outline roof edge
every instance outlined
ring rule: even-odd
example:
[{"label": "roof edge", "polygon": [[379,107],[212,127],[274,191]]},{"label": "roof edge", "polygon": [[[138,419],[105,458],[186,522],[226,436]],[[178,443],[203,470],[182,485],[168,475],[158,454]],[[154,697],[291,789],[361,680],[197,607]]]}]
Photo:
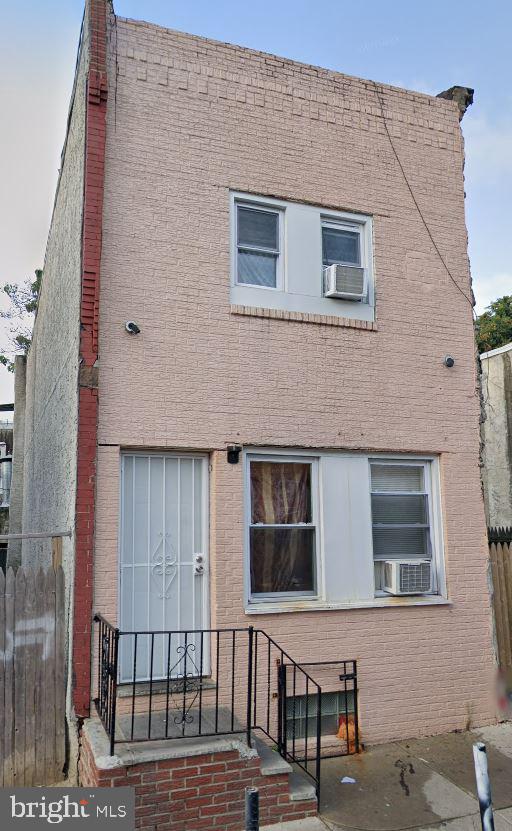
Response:
[{"label": "roof edge", "polygon": [[496,355],[500,354],[505,353],[512,350],[512,342],[508,343],[508,344],[480,354],[480,360],[487,359]]}]

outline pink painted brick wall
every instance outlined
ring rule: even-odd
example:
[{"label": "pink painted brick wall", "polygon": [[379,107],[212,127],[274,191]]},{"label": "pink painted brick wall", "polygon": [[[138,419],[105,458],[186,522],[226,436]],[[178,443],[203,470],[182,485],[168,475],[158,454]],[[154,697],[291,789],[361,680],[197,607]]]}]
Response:
[{"label": "pink painted brick wall", "polygon": [[[95,608],[116,617],[119,447],[201,449],[212,452],[211,497],[212,621],[222,627],[256,622],[299,659],[346,657],[359,659],[362,729],[368,742],[464,727],[469,717],[480,724],[495,717],[488,686],[493,672],[484,513],[479,476],[479,420],[471,309],[449,279],[432,246],[390,148],[373,83],[267,55],[134,22],[117,19],[117,91],[109,99],[100,317],[100,401],[95,588]],[[243,555],[242,466],[228,466],[221,449],[234,440],[240,444],[440,453],[441,459],[447,575],[451,606],[312,612],[246,618],[243,608]],[[229,189],[373,214],[378,327],[372,331],[231,314],[229,300]],[[463,195],[463,147],[454,103],[389,87],[380,88],[391,133],[427,221],[456,281],[467,295],[470,291]],[[140,323],[142,334],[132,339],[122,329],[128,318]],[[447,352],[456,356],[455,369],[447,371],[441,360]]]}]

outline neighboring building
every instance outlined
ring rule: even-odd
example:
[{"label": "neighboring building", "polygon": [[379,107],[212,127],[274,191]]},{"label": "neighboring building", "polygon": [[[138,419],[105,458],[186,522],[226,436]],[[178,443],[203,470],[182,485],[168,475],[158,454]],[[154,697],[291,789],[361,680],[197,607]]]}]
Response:
[{"label": "neighboring building", "polygon": [[512,527],[512,343],[506,345],[480,355],[482,371],[482,392],[485,411],[485,419],[483,426],[484,449],[483,454],[483,475],[485,503],[488,525],[492,527]]},{"label": "neighboring building", "polygon": [[[0,534],[4,535],[9,533],[9,513],[11,489],[12,467],[13,421],[9,414],[14,410],[14,405],[10,404],[0,405]],[[0,541],[0,568],[5,570],[7,555],[7,541]]]},{"label": "neighboring building", "polygon": [[[479,404],[464,212],[463,143],[459,121],[472,92],[459,87],[435,98],[111,15],[104,0],[89,0],[33,339],[26,367],[22,530],[76,529],[63,552],[71,603],[73,713],[87,719],[96,689],[92,669],[100,658],[100,709],[121,681],[117,716],[143,723],[149,707],[169,714],[169,699],[192,679],[207,676],[209,732],[218,732],[217,711],[229,722],[229,699],[211,701],[222,680],[231,679],[237,728],[244,726],[244,707],[256,723],[261,691],[256,669],[244,677],[248,646],[227,646],[209,629],[262,629],[298,663],[358,660],[359,726],[367,744],[445,731],[494,721],[492,623],[488,590],[486,528],[479,472]],[[270,736],[279,719],[282,743],[310,733],[312,691],[274,685],[277,666],[268,641],[257,669],[268,665],[267,708]],[[357,695],[340,692],[339,669],[325,689],[322,729],[336,739],[336,730],[354,724]],[[102,657],[91,651],[92,611],[130,633],[196,630],[194,635],[121,636],[119,679],[114,678],[116,630],[102,629]],[[87,721],[80,765],[85,782],[110,784],[114,774],[98,771],[97,728]],[[285,795],[267,810],[272,820],[315,810],[311,800],[290,804]],[[193,730],[202,685],[193,702],[170,721]],[[42,554],[29,540],[22,555],[29,562]],[[152,673],[160,686],[143,686]]]}]

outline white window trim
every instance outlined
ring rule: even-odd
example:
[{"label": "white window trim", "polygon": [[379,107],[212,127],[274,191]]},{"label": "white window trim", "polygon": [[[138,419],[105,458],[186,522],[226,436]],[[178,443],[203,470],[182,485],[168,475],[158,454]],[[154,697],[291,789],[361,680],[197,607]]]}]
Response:
[{"label": "white window trim", "polygon": [[[284,280],[285,271],[284,262],[285,252],[284,239],[285,211],[284,207],[267,204],[245,198],[234,198],[233,219],[234,224],[232,244],[233,254],[233,261],[232,265],[234,285],[244,287],[255,288],[273,292],[280,291],[285,291]],[[266,253],[275,253],[268,249],[254,247],[238,245],[238,207],[245,207],[255,210],[276,214],[278,218],[278,249],[276,259],[276,286],[264,286],[238,281],[238,254],[239,248],[250,251]]]},{"label": "white window trim", "polygon": [[[365,270],[367,293],[366,302],[335,300],[323,297],[323,258],[321,254],[317,272],[311,273],[311,281],[318,281],[319,295],[305,295],[295,292],[290,284],[287,257],[288,234],[286,213],[287,207],[304,204],[294,200],[287,201],[238,191],[230,191],[230,245],[231,301],[245,305],[287,311],[291,311],[375,321],[375,276],[373,246],[373,219],[372,215],[324,208],[320,205],[306,205],[318,213],[318,229],[319,249],[322,253],[322,226],[324,222],[344,226],[349,230],[359,230],[361,236],[360,243],[361,265]],[[280,254],[278,258],[278,287],[255,286],[237,282],[237,208],[238,204],[253,208],[280,211]]]},{"label": "white window trim", "polygon": [[[401,466],[422,467],[424,471],[424,492],[427,496],[430,546],[431,544],[432,581],[432,589],[428,596],[439,596],[441,589],[444,585],[444,559],[441,552],[439,543],[440,539],[440,526],[441,506],[437,496],[434,492],[434,483],[439,480],[438,471],[434,471],[434,465],[438,462],[436,458],[401,459],[396,457],[388,457],[370,456],[368,460],[370,468],[369,474],[370,486],[370,499],[373,492],[371,485],[371,463],[393,466]],[[375,597],[388,597],[387,593],[376,588]],[[383,561],[374,559],[374,563]]]},{"label": "white window trim", "polygon": [[[244,512],[245,537],[244,579],[245,606],[256,604],[273,604],[289,601],[311,602],[317,600],[321,596],[323,583],[323,572],[321,558],[320,514],[319,507],[320,502],[319,485],[318,458],[308,454],[276,453],[246,453],[244,461],[244,483],[245,487]],[[264,594],[252,594],[251,583],[251,556],[250,547],[251,511],[250,464],[255,461],[276,462],[289,462],[295,462],[311,464],[311,504],[312,520],[311,525],[315,530],[315,545],[314,549],[315,563],[315,575],[316,591],[311,593],[295,592],[279,592]],[[311,527],[295,525],[286,527]]]},{"label": "white window trim", "polygon": [[[358,608],[387,608],[429,606],[449,606],[453,605],[447,594],[442,509],[439,456],[424,454],[367,453],[336,450],[301,450],[299,455],[295,449],[255,448],[248,447],[243,449],[244,475],[244,605],[246,614],[269,614],[313,611],[346,610]],[[437,576],[437,594],[392,597],[385,594],[378,594],[363,600],[332,602],[326,600],[324,580],[324,560],[322,519],[322,482],[319,476],[321,457],[330,455],[344,455],[348,457],[367,457],[368,462],[385,460],[402,464],[424,462],[430,465],[432,499],[428,509],[431,514],[431,538]],[[251,598],[250,587],[250,559],[249,536],[250,487],[248,459],[268,461],[272,460],[281,461],[284,456],[300,461],[314,459],[317,463],[317,500],[315,508],[317,512],[317,544],[316,548],[318,597],[303,596],[299,599],[260,600]]]}]

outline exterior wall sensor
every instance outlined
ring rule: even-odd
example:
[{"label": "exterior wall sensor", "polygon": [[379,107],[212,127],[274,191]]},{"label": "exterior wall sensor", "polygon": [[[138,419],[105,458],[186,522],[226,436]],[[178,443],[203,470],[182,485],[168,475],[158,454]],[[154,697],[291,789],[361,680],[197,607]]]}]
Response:
[{"label": "exterior wall sensor", "polygon": [[138,334],[140,333],[140,329],[138,325],[133,321],[127,321],[125,324],[125,328],[128,333],[134,335]]},{"label": "exterior wall sensor", "polygon": [[444,365],[449,368],[453,367],[455,363],[455,359],[451,356],[447,354],[444,358]]}]

